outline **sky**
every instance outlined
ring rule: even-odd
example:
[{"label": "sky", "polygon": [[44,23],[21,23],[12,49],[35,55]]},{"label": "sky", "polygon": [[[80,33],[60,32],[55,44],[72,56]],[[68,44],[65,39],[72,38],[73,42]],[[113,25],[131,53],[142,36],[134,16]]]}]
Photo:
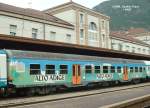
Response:
[{"label": "sky", "polygon": [[[20,7],[27,8],[31,8],[39,10],[42,10],[47,9],[61,4],[71,1],[69,0],[0,0],[1,3],[4,3]],[[104,1],[107,1],[105,0],[72,0],[72,1],[80,4],[89,8],[93,8],[94,6],[99,4],[100,3]]]}]

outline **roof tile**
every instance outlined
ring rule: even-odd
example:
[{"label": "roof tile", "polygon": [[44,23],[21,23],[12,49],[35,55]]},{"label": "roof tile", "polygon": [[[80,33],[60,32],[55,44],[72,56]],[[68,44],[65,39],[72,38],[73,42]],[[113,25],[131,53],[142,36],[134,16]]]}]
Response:
[{"label": "roof tile", "polygon": [[110,33],[110,37],[114,37],[118,38],[132,42],[138,43],[146,46],[150,46],[150,45],[140,40],[134,38],[130,36],[129,37],[127,32],[123,32],[122,30],[122,32],[118,31],[113,31],[111,32]]},{"label": "roof tile", "polygon": [[52,22],[61,24],[69,26],[73,26],[73,25],[69,23],[54,16],[49,14],[47,14],[41,11],[27,8],[22,8],[14,6],[8,5],[9,4],[0,3],[0,11],[3,11],[13,13],[22,15],[31,17],[40,19]]}]

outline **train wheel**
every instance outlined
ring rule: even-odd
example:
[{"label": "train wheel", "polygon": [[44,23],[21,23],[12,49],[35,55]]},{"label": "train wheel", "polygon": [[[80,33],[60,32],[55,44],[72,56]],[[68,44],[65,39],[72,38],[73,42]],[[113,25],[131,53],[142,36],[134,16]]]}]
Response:
[{"label": "train wheel", "polygon": [[4,97],[8,97],[9,95],[9,93],[8,88],[5,88],[2,90],[3,92],[2,96]]}]

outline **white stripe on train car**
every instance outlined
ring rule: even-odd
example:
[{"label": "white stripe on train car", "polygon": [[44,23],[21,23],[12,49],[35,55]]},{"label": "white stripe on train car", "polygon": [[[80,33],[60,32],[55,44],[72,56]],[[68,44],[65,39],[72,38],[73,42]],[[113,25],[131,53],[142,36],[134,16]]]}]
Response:
[{"label": "white stripe on train car", "polygon": [[143,62],[147,65],[150,65],[150,61],[145,61]]},{"label": "white stripe on train car", "polygon": [[0,78],[0,80],[6,80],[6,78]]}]

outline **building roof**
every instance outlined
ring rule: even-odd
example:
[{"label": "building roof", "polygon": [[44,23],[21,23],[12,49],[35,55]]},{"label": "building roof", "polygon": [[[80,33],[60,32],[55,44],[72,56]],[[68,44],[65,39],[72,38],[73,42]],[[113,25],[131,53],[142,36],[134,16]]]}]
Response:
[{"label": "building roof", "polygon": [[128,33],[128,35],[134,35],[138,34],[147,33],[148,31],[146,29],[142,28],[131,28],[127,31]]},{"label": "building roof", "polygon": [[56,23],[63,24],[61,25],[73,26],[73,25],[69,23],[54,16],[49,14],[47,14],[41,11],[27,8],[22,8],[6,4],[2,3],[0,3],[0,11],[8,12],[21,15],[27,16],[40,19]]},{"label": "building roof", "polygon": [[150,47],[150,45],[140,40],[134,38],[130,36],[129,37],[127,33],[122,31],[123,32],[114,31],[112,32],[110,32],[110,37],[113,38],[117,38],[128,41],[131,43],[141,44],[142,45]]},{"label": "building roof", "polygon": [[102,14],[99,12],[97,12],[91,9],[79,4],[72,1],[65,3],[51,8],[45,10],[42,12],[51,13],[56,10],[62,7],[66,7],[66,6],[70,7],[68,6],[72,7],[81,8],[88,11],[93,13],[97,15],[99,15],[106,18],[106,19],[110,19],[110,17],[106,15]]}]

